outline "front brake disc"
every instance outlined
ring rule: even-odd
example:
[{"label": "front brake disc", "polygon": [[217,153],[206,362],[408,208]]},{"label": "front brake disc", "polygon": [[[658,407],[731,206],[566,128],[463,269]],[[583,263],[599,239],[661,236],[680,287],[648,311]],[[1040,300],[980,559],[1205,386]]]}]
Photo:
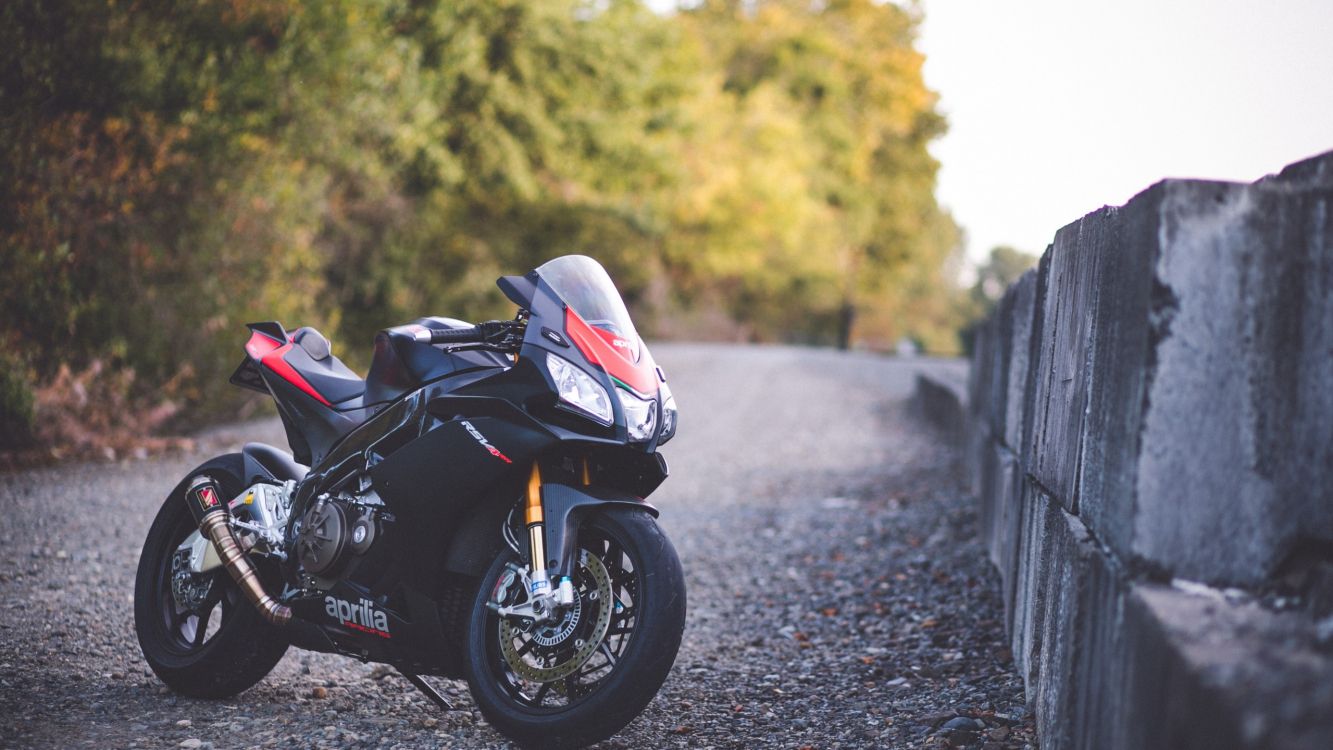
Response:
[{"label": "front brake disc", "polygon": [[[568,658],[550,666],[545,666],[528,661],[528,657],[536,659],[535,653],[527,657],[519,654],[515,641],[524,637],[535,638],[535,634],[526,634],[501,617],[498,629],[501,651],[510,668],[519,676],[527,680],[540,683],[552,682],[573,674],[589,660],[605,638],[611,618],[612,589],[610,575],[600,559],[585,550],[580,555],[579,562],[589,578],[597,595],[596,604],[596,619],[582,645],[577,647]],[[580,601],[580,611],[586,612],[591,601]],[[587,594],[580,592],[580,599],[584,599]]]}]

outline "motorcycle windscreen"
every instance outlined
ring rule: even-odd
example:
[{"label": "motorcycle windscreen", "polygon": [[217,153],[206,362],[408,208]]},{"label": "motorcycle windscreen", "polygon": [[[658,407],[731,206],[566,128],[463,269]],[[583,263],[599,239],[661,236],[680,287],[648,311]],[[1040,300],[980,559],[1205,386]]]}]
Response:
[{"label": "motorcycle windscreen", "polygon": [[565,331],[589,361],[600,366],[615,379],[646,396],[654,395],[659,388],[655,364],[643,345],[620,295],[604,268],[594,260],[586,256],[573,255],[557,258],[539,267],[536,272],[567,307]]}]

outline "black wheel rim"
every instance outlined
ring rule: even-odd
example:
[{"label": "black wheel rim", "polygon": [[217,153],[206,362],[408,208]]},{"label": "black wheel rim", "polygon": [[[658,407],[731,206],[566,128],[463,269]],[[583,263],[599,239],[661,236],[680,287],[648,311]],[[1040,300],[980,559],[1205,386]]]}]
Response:
[{"label": "black wheel rim", "polygon": [[[609,607],[610,619],[605,634],[590,657],[573,674],[551,681],[534,681],[515,672],[502,653],[500,617],[488,612],[485,625],[487,662],[499,688],[515,705],[534,713],[554,713],[563,711],[586,700],[604,686],[618,670],[630,647],[639,620],[642,586],[642,570],[630,554],[626,545],[608,530],[586,527],[580,531],[579,550],[596,557],[609,577],[612,595],[610,602],[603,603],[589,598],[590,593],[598,589],[588,570],[580,565],[572,577],[580,601],[579,605],[590,621],[601,606]],[[519,634],[516,649],[524,659],[549,666],[568,658],[574,647],[574,635],[557,647],[542,647],[532,633]]]}]

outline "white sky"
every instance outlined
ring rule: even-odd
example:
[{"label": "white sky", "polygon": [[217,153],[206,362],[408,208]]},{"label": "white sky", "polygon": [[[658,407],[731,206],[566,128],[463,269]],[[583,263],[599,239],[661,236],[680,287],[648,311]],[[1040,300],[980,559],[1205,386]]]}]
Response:
[{"label": "white sky", "polygon": [[931,150],[943,162],[938,196],[968,233],[968,257],[979,261],[996,244],[1010,244],[1037,255],[1060,227],[1105,204],[1120,204],[1164,176],[1252,181],[1291,162],[1333,148],[1333,0],[919,0],[926,13],[920,46],[927,55],[925,74],[950,122],[950,133]]}]

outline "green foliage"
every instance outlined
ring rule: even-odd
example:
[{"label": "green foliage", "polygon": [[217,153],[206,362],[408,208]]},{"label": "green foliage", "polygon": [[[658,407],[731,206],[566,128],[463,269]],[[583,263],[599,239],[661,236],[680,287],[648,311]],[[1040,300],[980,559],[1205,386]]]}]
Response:
[{"label": "green foliage", "polygon": [[373,331],[426,313],[476,318],[509,314],[493,279],[575,251],[601,259],[620,284],[643,330],[655,335],[833,342],[844,310],[857,310],[854,339],[887,344],[903,336],[946,343],[961,322],[950,278],[959,234],[933,197],[937,165],[925,147],[945,129],[915,50],[917,11],[871,0],[715,2],[663,17],[630,0],[332,0],[315,4],[288,0],[15,0],[0,6],[0,246],[0,345],[19,353],[39,383],[95,360],[137,372],[138,389],[175,379],[196,417],[228,413],[237,398],[222,377],[239,357],[243,322],[271,319],[322,327],[349,363],[364,366]]},{"label": "green foliage", "polygon": [[1007,289],[1027,271],[1036,266],[1039,261],[1038,257],[1009,246],[995,246],[987,258],[976,270],[977,280],[956,307],[961,317],[958,327],[962,349],[970,355],[973,343],[974,325],[988,317]]},{"label": "green foliage", "polygon": [[1007,288],[1014,283],[1027,271],[1038,264],[1038,257],[1009,246],[995,246],[991,251],[986,261],[977,268],[977,277],[970,294],[974,302],[982,308],[978,312],[978,317],[985,317],[1002,296]]},{"label": "green foliage", "polygon": [[34,398],[23,367],[10,356],[0,354],[0,450],[19,448],[29,443],[34,435]]}]

